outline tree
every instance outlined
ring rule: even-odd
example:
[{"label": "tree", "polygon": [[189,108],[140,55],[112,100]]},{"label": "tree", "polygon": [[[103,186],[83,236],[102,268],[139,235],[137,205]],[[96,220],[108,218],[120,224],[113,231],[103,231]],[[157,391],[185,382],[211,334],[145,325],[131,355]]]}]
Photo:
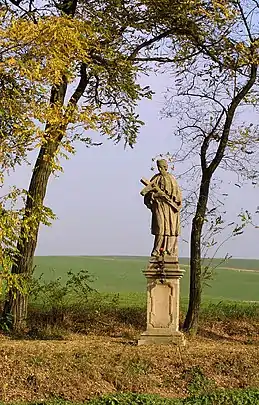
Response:
[{"label": "tree", "polygon": [[0,29],[0,46],[1,50],[0,57],[0,188],[2,192],[0,199],[0,285],[0,295],[4,287],[6,291],[13,286],[20,290],[24,288],[17,275],[10,273],[10,267],[15,257],[15,253],[17,252],[16,245],[18,239],[23,211],[19,203],[25,196],[25,192],[14,187],[7,191],[3,191],[4,181],[9,172],[14,169],[17,165],[25,161],[28,153],[36,142],[37,134],[35,123],[31,120],[30,116],[34,103],[40,101],[40,94],[35,85],[17,74],[17,70],[13,63],[13,56],[14,50],[20,49],[20,44],[12,40],[12,44],[8,41],[7,28],[11,23],[12,15],[2,8],[0,15],[1,27],[5,26],[5,29]]},{"label": "tree", "polygon": [[[195,179],[197,186],[197,202],[192,220],[190,248],[190,286],[188,311],[183,325],[184,331],[197,331],[201,300],[203,276],[201,260],[201,241],[208,213],[216,209],[215,204],[211,205],[209,199],[211,186],[216,172],[220,167],[229,170],[240,170],[241,175],[255,182],[258,177],[258,151],[257,147],[259,139],[254,117],[248,122],[242,122],[242,109],[257,108],[258,104],[258,54],[259,38],[256,32],[256,21],[259,11],[257,2],[253,1],[246,2],[235,0],[230,3],[231,18],[223,26],[215,19],[211,33],[204,38],[195,36],[192,40],[188,39],[184,46],[187,55],[189,46],[192,51],[197,48],[200,52],[191,59],[187,58],[176,74],[177,97],[172,97],[169,104],[174,106],[174,111],[178,114],[179,122],[178,134],[182,141],[181,158],[189,159],[193,165],[189,170],[198,170],[198,175]],[[169,115],[173,113],[169,105]],[[175,107],[177,100],[179,108]]]},{"label": "tree", "polygon": [[[95,26],[87,20],[73,19],[74,2],[61,16],[44,17],[36,22],[19,18],[3,29],[6,39],[12,47],[13,41],[21,46],[15,48],[15,55],[4,62],[13,64],[21,76],[31,83],[37,83],[37,88],[42,90],[42,101],[33,99],[32,118],[45,126],[44,130],[38,127],[39,154],[35,165],[26,199],[15,260],[12,266],[12,273],[21,275],[25,283],[30,279],[32,272],[32,261],[36,245],[40,221],[44,221],[44,208],[43,203],[49,178],[53,170],[57,168],[57,156],[63,146],[68,152],[73,151],[71,140],[84,138],[72,125],[80,123],[84,129],[98,129],[108,136],[116,135],[119,140],[123,133],[127,142],[133,145],[136,131],[140,122],[133,109],[137,99],[149,91],[143,92],[134,80],[135,72],[132,62],[124,59],[115,42],[110,39],[111,32],[103,32],[100,25]],[[10,291],[4,309],[5,320],[11,313],[13,326],[18,329],[22,327],[27,315],[27,295],[15,286]],[[80,76],[75,90],[67,103],[65,101],[68,86],[76,77],[79,71]],[[87,87],[87,104],[78,105]],[[86,137],[85,142],[90,145],[91,140]],[[45,97],[50,91],[50,101]]]},{"label": "tree", "polygon": [[[31,120],[40,124],[36,129],[39,150],[39,154],[34,167],[26,199],[16,252],[15,261],[12,266],[12,274],[18,274],[25,283],[31,278],[33,267],[33,258],[36,246],[40,222],[44,221],[44,199],[50,174],[59,167],[57,160],[63,148],[68,152],[74,152],[73,141],[80,139],[91,145],[91,139],[84,136],[84,131],[90,129],[97,130],[118,142],[124,137],[125,144],[134,145],[139,127],[142,123],[134,110],[140,97],[150,97],[151,93],[148,88],[142,89],[137,83],[137,75],[142,69],[136,63],[138,54],[148,47],[152,48],[155,43],[180,28],[179,17],[175,19],[170,30],[165,30],[149,19],[146,12],[145,4],[131,1],[98,1],[78,2],[74,0],[40,4],[38,8],[34,1],[24,2],[14,0],[6,2],[13,16],[9,26],[5,23],[2,30],[8,43],[12,46],[13,40],[17,45],[9,61],[18,72],[18,76],[35,85],[40,92],[42,99],[36,102],[33,96],[32,101]],[[10,291],[4,307],[4,318],[12,317],[12,328],[22,329],[26,321],[28,296],[14,286]]]},{"label": "tree", "polygon": [[[158,42],[167,37],[175,53],[174,63],[179,63],[186,58],[182,46],[190,36],[205,34],[209,29],[207,24],[215,13],[211,11],[211,4],[198,3],[190,0],[184,2],[164,0],[160,11],[166,10],[166,14],[158,18],[155,7],[157,3],[151,0],[145,0],[141,2],[129,0],[120,1],[114,0],[67,1],[39,3],[32,1],[5,0],[13,16],[11,26],[7,32],[7,38],[20,44],[10,61],[17,70],[18,75],[35,84],[42,94],[41,102],[34,102],[32,112],[32,121],[40,123],[37,130],[39,153],[33,172],[27,195],[22,223],[17,246],[17,253],[12,269],[12,274],[19,274],[25,281],[30,279],[32,272],[32,263],[38,235],[39,225],[43,218],[45,196],[50,175],[58,166],[57,158],[64,149],[68,152],[74,152],[73,141],[80,139],[91,145],[91,138],[83,136],[86,129],[96,129],[116,141],[124,140],[127,145],[134,146],[141,121],[134,111],[139,98],[152,95],[147,88],[142,89],[137,83],[137,76],[146,66],[146,57],[151,55],[151,60],[157,60],[157,54],[161,49]],[[14,288],[5,303],[4,316],[12,315],[12,326],[17,329],[22,328],[26,319],[28,297]],[[160,54],[159,60],[163,59]]]}]

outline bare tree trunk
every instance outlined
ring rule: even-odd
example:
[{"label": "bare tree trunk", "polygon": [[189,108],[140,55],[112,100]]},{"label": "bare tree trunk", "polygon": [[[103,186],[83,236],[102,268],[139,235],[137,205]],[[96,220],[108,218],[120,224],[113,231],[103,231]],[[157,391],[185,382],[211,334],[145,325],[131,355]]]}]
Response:
[{"label": "bare tree trunk", "polygon": [[196,212],[192,222],[191,239],[190,266],[190,279],[189,304],[187,314],[184,322],[183,329],[186,331],[191,331],[195,333],[197,329],[201,302],[202,286],[201,252],[201,238],[209,193],[210,182],[211,178],[208,174],[204,173],[202,177],[199,196]]}]

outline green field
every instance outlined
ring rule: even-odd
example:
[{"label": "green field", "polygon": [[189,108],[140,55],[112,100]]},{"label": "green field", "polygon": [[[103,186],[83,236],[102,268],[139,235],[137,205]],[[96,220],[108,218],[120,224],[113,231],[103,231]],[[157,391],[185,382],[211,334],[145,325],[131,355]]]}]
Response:
[{"label": "green field", "polygon": [[[121,293],[138,297],[145,292],[146,281],[141,271],[147,264],[148,258],[144,257],[102,256],[39,256],[35,258],[36,271],[35,272],[36,276],[43,274],[44,280],[51,280],[61,277],[65,280],[68,271],[78,272],[82,269],[87,269],[95,278],[93,285],[98,291],[103,292]],[[210,282],[210,286],[204,288],[204,298],[216,300],[236,300],[259,301],[259,260],[234,259],[230,259],[215,270],[215,274],[213,278]],[[186,271],[181,283],[181,297],[184,298],[188,296],[188,283],[189,275],[188,264],[188,259],[182,258],[180,262]],[[221,263],[220,259],[214,259],[214,265]],[[241,271],[246,269],[251,271]]]}]

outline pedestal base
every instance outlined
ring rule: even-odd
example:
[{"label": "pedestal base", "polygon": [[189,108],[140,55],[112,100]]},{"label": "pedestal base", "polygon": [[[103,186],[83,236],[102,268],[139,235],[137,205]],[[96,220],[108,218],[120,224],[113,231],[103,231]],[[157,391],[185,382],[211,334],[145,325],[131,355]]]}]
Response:
[{"label": "pedestal base", "polygon": [[179,332],[174,332],[174,333],[170,335],[162,334],[152,334],[154,333],[149,334],[148,332],[144,332],[141,336],[141,339],[138,340],[138,346],[142,345],[159,344],[171,344],[179,346],[185,346],[186,341],[185,340],[183,333]]},{"label": "pedestal base", "polygon": [[179,297],[180,279],[183,275],[184,271],[179,268],[178,258],[176,257],[164,256],[166,257],[150,258],[148,266],[144,271],[144,273],[147,279],[147,330],[141,335],[141,339],[138,341],[138,345],[157,344],[173,344],[181,346],[185,345],[184,335],[179,330]]}]

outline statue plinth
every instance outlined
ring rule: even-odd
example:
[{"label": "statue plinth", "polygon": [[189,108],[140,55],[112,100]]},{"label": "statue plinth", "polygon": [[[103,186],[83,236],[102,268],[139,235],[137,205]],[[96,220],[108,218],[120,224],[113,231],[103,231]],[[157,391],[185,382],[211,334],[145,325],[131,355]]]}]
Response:
[{"label": "statue plinth", "polygon": [[166,256],[151,257],[148,266],[143,272],[147,279],[147,330],[141,335],[141,339],[138,341],[138,345],[157,344],[168,344],[185,345],[184,335],[179,330],[179,303],[180,279],[185,272],[179,268],[178,258],[175,256]]}]

